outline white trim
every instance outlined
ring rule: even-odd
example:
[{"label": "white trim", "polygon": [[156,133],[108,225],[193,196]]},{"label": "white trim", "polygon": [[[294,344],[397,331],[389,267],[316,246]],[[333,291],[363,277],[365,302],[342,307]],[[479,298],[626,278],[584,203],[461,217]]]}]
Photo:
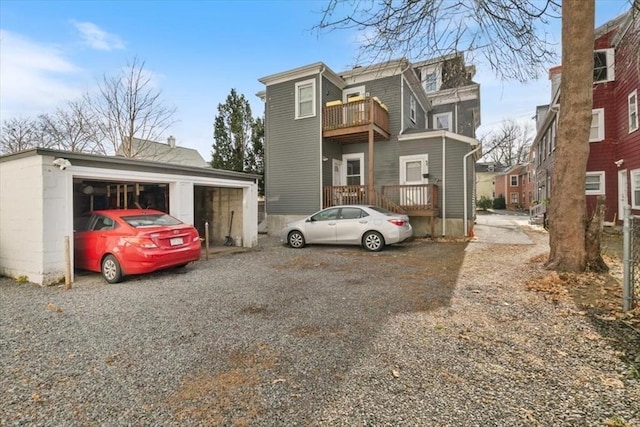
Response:
[{"label": "white trim", "polygon": [[421,183],[429,184],[429,179],[422,176],[429,173],[429,157],[428,152],[424,154],[411,155],[403,156],[399,156],[399,184],[401,185],[406,184],[406,171],[405,166],[406,162],[421,161]]},{"label": "white trim", "polygon": [[[595,171],[593,172],[586,172],[585,179],[585,195],[605,195],[605,171]],[[599,189],[595,190],[590,190],[586,189],[586,177],[590,176],[597,176],[600,178],[598,182]]]},{"label": "white trim", "polygon": [[431,92],[427,94],[427,97],[433,106],[448,104],[471,100],[479,99],[480,93],[479,84],[474,84],[461,87],[442,90],[435,92]]},{"label": "white trim", "polygon": [[467,143],[474,147],[481,143],[476,139],[444,130],[431,130],[429,131],[412,133],[406,134],[402,134],[398,135],[398,141],[407,141],[441,137],[446,138],[457,141]]},{"label": "white trim", "polygon": [[356,93],[361,94],[359,95],[365,96],[366,90],[366,89],[365,85],[360,85],[360,86],[345,88],[342,92],[342,102],[345,103],[348,101],[348,95],[350,95]]},{"label": "white trim", "polygon": [[[454,129],[452,129],[453,119],[453,113],[451,112],[445,112],[441,113],[433,114],[432,119],[432,128],[435,130],[443,129],[450,132]],[[437,127],[437,119],[443,116],[447,116],[448,122],[448,127],[446,128]]]},{"label": "white trim", "polygon": [[629,204],[628,199],[628,177],[627,170],[623,169],[618,171],[618,219],[624,219],[624,207]]},{"label": "white trim", "polygon": [[[640,128],[640,119],[638,109],[638,102],[637,89],[628,95],[628,125],[629,133],[632,133]],[[636,115],[635,116],[635,126],[632,125],[632,114]],[[632,97],[635,100],[632,104]]]},{"label": "white trim", "polygon": [[356,159],[360,161],[360,185],[365,185],[365,167],[364,158],[365,160],[364,152],[359,153],[343,154],[342,158],[343,166],[342,172],[343,176],[343,181],[345,185],[349,185],[347,179],[348,160],[352,160]]},{"label": "white trim", "polygon": [[[640,194],[636,201],[635,191],[640,191],[640,169],[630,170],[631,188],[631,203],[632,209],[640,209]],[[638,178],[638,185],[636,189],[636,183],[635,179],[636,175]]]},{"label": "white trim", "polygon": [[600,49],[594,50],[594,54],[601,52],[606,52],[606,64],[607,72],[606,79],[596,81],[594,79],[594,84],[609,82],[615,80],[615,52],[614,48],[609,48],[605,49]]},{"label": "white trim", "polygon": [[[518,187],[519,183],[519,177],[516,173],[515,175],[509,175],[509,187]],[[515,177],[516,184],[513,184],[513,178]]]},{"label": "white trim", "polygon": [[[605,140],[605,117],[603,108],[592,109],[592,119],[591,123],[593,123],[593,115],[597,116],[598,124],[598,134],[593,140],[589,134],[589,142],[597,142]],[[591,130],[591,124],[590,127]]]},{"label": "white trim", "polygon": [[325,77],[340,89],[344,88],[346,85],[345,81],[322,62],[317,62],[312,64],[300,67],[290,70],[274,74],[260,78],[257,80],[267,86],[281,83],[323,73],[327,73]]},{"label": "white trim", "polygon": [[[308,118],[315,117],[316,115],[317,94],[316,89],[316,78],[302,81],[295,83],[295,120]],[[305,87],[311,85],[312,99],[311,97],[312,110],[311,114],[303,116],[300,115],[300,102],[299,95],[301,87]]]}]

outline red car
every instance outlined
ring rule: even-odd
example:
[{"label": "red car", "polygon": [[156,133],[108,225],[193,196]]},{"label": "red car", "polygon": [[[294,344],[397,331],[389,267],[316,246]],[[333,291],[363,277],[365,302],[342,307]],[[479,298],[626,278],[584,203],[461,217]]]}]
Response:
[{"label": "red car", "polygon": [[118,283],[127,275],[147,273],[171,267],[181,267],[200,258],[201,250],[201,243],[198,232],[195,228],[161,211],[134,209],[119,209],[117,210],[103,210],[91,212],[76,220],[76,229],[74,235],[74,245],[75,267],[101,273],[108,283]]}]

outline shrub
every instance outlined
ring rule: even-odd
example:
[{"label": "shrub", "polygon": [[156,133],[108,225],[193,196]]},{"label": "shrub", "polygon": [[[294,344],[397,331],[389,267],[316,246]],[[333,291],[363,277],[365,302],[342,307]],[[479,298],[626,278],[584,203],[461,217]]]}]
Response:
[{"label": "shrub", "polygon": [[501,196],[494,198],[493,203],[493,208],[496,209],[506,209],[506,204],[504,196],[501,195]]},{"label": "shrub", "polygon": [[493,202],[488,198],[486,196],[482,196],[477,202],[477,205],[478,209],[485,210],[489,209],[493,206]]}]

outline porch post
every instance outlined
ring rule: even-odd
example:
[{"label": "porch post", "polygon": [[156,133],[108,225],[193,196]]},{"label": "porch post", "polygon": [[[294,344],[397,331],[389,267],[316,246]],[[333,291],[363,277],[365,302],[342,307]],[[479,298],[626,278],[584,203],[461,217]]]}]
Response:
[{"label": "porch post", "polygon": [[373,98],[369,98],[369,119],[368,142],[368,191],[367,189],[368,197],[368,204],[375,204],[374,191],[374,133],[373,129],[374,123],[374,102]]}]

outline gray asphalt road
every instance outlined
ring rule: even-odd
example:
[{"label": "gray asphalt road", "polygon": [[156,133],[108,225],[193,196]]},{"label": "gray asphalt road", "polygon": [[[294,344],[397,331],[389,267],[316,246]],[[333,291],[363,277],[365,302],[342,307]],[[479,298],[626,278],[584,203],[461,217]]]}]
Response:
[{"label": "gray asphalt road", "polygon": [[520,245],[530,245],[534,244],[533,240],[523,231],[524,227],[543,231],[543,227],[529,225],[528,221],[529,219],[528,215],[516,212],[504,211],[491,211],[489,212],[479,212],[476,219],[476,223],[474,227],[474,233],[475,237],[471,242],[482,243]]}]

